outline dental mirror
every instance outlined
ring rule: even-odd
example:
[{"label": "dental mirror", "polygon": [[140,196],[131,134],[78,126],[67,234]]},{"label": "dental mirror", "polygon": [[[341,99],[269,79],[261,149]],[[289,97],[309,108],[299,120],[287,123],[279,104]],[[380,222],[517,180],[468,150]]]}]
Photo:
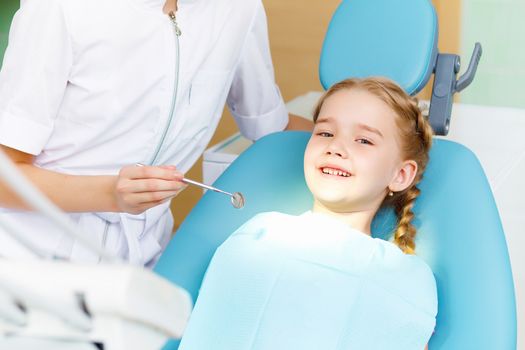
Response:
[{"label": "dental mirror", "polygon": [[238,209],[240,209],[244,207],[245,201],[244,196],[239,192],[235,192],[231,197],[231,202],[234,207]]},{"label": "dental mirror", "polygon": [[[191,184],[202,188],[207,189],[230,196],[230,201],[234,208],[239,209],[243,208],[245,204],[245,200],[243,195],[239,192],[230,193],[219,189],[215,187],[211,186],[192,180],[183,177],[182,181],[187,184]],[[136,163],[135,165],[138,166],[143,167],[144,165],[140,163]]]},{"label": "dental mirror", "polygon": [[216,192],[225,194],[230,196],[230,201],[234,208],[239,209],[243,208],[245,203],[245,201],[244,197],[241,192],[230,193],[208,185],[192,180],[185,178],[181,179],[185,183],[195,185],[202,188],[211,190]]}]

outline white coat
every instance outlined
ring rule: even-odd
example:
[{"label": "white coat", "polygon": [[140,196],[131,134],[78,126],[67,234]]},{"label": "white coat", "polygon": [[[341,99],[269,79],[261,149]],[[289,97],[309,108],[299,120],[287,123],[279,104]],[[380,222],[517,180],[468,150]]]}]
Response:
[{"label": "white coat", "polygon": [[[226,101],[242,133],[250,139],[256,139],[268,133],[282,130],[288,122],[287,112],[275,82],[269,49],[266,18],[261,0],[178,0],[177,20],[182,33],[180,37],[178,91],[175,101],[174,117],[170,124],[169,118],[176,76],[176,42],[172,21],[161,11],[165,0],[25,0],[14,18],[0,76],[0,144],[35,155],[37,166],[58,172],[77,175],[116,175],[121,167],[136,163],[176,165],[182,172],[187,171],[199,157],[213,135]],[[167,204],[149,210],[140,215],[109,213],[86,213],[70,215],[83,231],[110,252],[121,256],[136,264],[153,265],[169,239],[172,220]],[[0,208],[0,220],[18,225],[42,252],[68,257],[76,261],[97,261],[98,257],[35,214]],[[0,231],[0,255],[8,257],[29,257],[34,255],[4,232]],[[161,139],[167,127],[166,137]]]}]

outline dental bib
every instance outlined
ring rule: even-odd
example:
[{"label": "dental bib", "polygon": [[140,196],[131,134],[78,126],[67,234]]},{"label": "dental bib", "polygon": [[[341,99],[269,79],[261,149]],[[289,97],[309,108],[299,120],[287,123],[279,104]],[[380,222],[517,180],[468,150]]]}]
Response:
[{"label": "dental bib", "polygon": [[181,343],[181,349],[229,349],[313,350],[348,349],[424,349],[434,329],[437,310],[437,298],[435,281],[431,270],[419,257],[405,254],[392,243],[366,235],[329,216],[310,212],[297,216],[272,212],[259,214],[242,226],[218,248],[209,266],[187,329]]}]

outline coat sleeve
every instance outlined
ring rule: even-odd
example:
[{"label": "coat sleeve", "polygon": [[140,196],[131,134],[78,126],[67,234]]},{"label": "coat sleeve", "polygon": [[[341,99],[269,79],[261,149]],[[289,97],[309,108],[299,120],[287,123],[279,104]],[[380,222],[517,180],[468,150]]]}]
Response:
[{"label": "coat sleeve", "polygon": [[241,59],[237,67],[227,101],[228,106],[237,123],[242,134],[249,139],[255,140],[269,133],[283,130],[288,123],[288,114],[279,89],[275,82],[273,65],[270,52],[266,16],[261,2],[243,50]]},{"label": "coat sleeve", "polygon": [[59,0],[25,0],[13,19],[9,36],[9,41],[0,73],[0,144],[31,154],[37,155],[42,151],[52,132],[57,113],[64,95],[73,60],[73,49],[65,16]]}]

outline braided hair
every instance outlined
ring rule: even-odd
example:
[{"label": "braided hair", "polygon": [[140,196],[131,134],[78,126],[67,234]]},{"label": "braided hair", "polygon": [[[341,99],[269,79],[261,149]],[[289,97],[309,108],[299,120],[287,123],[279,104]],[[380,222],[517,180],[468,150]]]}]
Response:
[{"label": "braided hair", "polygon": [[410,96],[397,84],[387,78],[372,77],[363,79],[347,79],[333,85],[321,98],[314,110],[314,122],[316,122],[323,104],[325,100],[336,92],[342,90],[358,89],[366,91],[374,95],[388,105],[396,115],[396,125],[398,129],[398,137],[402,156],[404,160],[414,160],[417,164],[417,170],[414,180],[411,185],[402,191],[386,195],[381,206],[384,207],[388,206],[393,208],[397,218],[397,226],[393,235],[393,241],[402,251],[408,254],[415,254],[415,243],[416,229],[412,224],[414,214],[412,210],[420,191],[417,185],[421,180],[428,161],[433,132],[429,122],[423,115],[419,107],[417,98]]}]

